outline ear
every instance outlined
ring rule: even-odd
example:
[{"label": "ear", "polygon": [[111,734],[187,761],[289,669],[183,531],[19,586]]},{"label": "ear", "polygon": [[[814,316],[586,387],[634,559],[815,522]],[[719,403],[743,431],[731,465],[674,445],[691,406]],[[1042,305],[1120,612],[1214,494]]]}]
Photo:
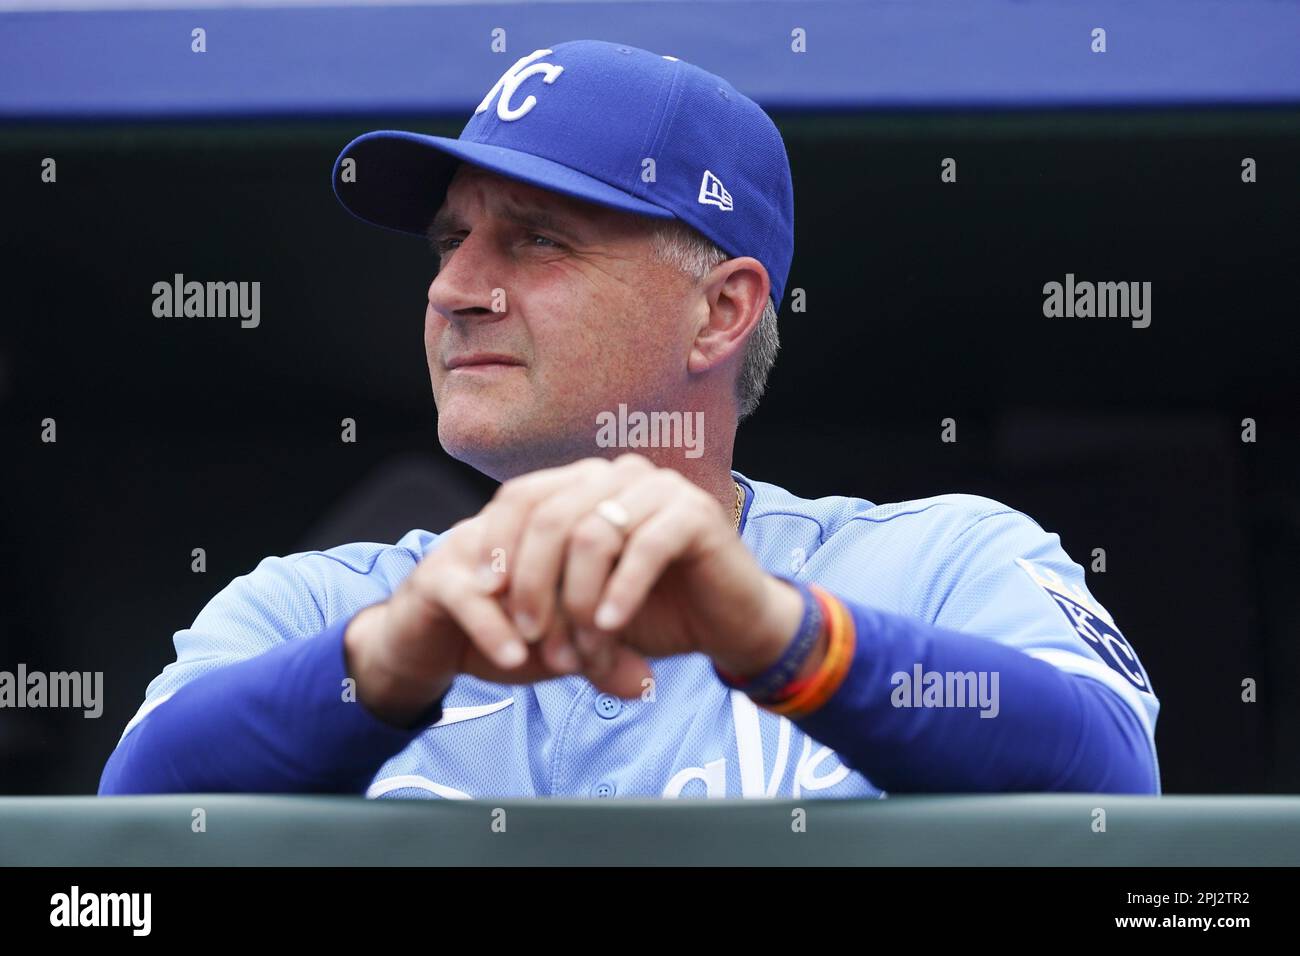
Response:
[{"label": "ear", "polygon": [[760,320],[770,295],[770,281],[764,265],[752,257],[738,257],[721,262],[700,282],[699,321],[688,364],[690,373],[700,374],[738,357],[750,333]]}]

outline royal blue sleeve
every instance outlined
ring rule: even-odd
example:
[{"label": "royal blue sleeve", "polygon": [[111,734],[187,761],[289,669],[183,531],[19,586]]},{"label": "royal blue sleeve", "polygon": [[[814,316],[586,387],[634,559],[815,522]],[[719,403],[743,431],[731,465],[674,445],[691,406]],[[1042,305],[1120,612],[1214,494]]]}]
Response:
[{"label": "royal blue sleeve", "polygon": [[[1146,733],[1133,709],[1105,683],[1061,668],[1002,643],[937,627],[920,620],[843,601],[854,621],[857,638],[855,655],[842,684],[820,709],[796,722],[802,729],[841,755],[849,765],[887,792],[1076,792],[1159,793],[1159,783]],[[997,674],[996,706],[940,706],[918,706],[914,686],[926,686],[925,675],[984,674],[989,691]]]},{"label": "royal blue sleeve", "polygon": [[383,723],[345,690],[346,667],[343,636],[350,618],[337,621],[317,635],[285,641],[258,655],[213,670],[187,682],[129,729],[107,762],[99,787],[99,795],[188,792],[363,793],[381,765],[441,717],[441,701],[436,702],[407,729]]}]

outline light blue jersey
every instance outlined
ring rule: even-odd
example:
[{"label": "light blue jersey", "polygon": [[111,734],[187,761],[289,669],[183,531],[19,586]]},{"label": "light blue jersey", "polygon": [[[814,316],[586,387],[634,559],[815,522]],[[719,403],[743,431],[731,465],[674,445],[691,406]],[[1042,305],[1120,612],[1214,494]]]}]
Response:
[{"label": "light blue jersey", "polygon": [[[597,797],[877,797],[885,794],[830,747],[719,681],[707,656],[693,654],[652,661],[655,682],[639,700],[625,700],[601,693],[577,675],[516,687],[458,675],[443,702],[442,718],[382,765],[365,792],[372,798]],[[767,572],[818,583],[840,599],[1001,644],[1107,688],[1142,728],[1158,793],[1154,730],[1160,704],[1131,646],[1086,587],[1083,569],[1063,552],[1058,538],[1013,509],[988,499],[957,494],[880,506],[853,497],[802,499],[777,486],[735,475],[748,494],[741,532],[744,542]],[[413,529],[394,545],[363,543],[263,559],[252,572],[234,580],[204,607],[192,625],[173,636],[178,658],[149,684],[144,705],[123,734],[124,739],[185,684],[213,670],[311,636],[388,596],[440,539],[435,533]],[[870,635],[859,635],[860,653],[870,653]]]}]

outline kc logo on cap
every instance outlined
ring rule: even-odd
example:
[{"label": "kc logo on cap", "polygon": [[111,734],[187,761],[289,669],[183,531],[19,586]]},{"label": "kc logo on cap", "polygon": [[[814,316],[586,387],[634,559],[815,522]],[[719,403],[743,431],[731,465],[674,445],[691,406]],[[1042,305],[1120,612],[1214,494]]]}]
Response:
[{"label": "kc logo on cap", "polygon": [[534,75],[542,74],[544,83],[551,84],[564,72],[564,67],[547,63],[533,63],[539,58],[554,53],[549,49],[542,49],[520,59],[503,74],[488,92],[475,110],[476,115],[487,110],[493,98],[499,96],[497,103],[497,115],[503,121],[515,121],[527,114],[537,103],[536,95],[529,94],[517,108],[510,108],[510,101],[523,81]]}]

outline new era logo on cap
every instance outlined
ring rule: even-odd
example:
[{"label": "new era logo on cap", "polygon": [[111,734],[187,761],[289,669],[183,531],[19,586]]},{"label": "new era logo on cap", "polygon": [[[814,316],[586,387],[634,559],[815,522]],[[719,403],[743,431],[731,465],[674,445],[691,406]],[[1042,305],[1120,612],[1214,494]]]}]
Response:
[{"label": "new era logo on cap", "polygon": [[717,177],[710,171],[706,169],[700,186],[698,202],[702,204],[714,205],[726,211],[731,211],[733,207],[732,196]]},{"label": "new era logo on cap", "polygon": [[[603,41],[579,40],[540,49],[518,59],[492,84],[457,139],[390,130],[367,133],[347,145],[334,164],[334,190],[343,205],[363,220],[421,236],[443,200],[456,166],[463,161],[571,197],[654,218],[683,220],[732,256],[752,256],[767,268],[774,302],[781,303],[793,249],[793,193],[787,156],[778,130],[761,108],[720,77],[673,57]],[[348,158],[354,161],[357,175],[344,180],[339,171]]]}]

